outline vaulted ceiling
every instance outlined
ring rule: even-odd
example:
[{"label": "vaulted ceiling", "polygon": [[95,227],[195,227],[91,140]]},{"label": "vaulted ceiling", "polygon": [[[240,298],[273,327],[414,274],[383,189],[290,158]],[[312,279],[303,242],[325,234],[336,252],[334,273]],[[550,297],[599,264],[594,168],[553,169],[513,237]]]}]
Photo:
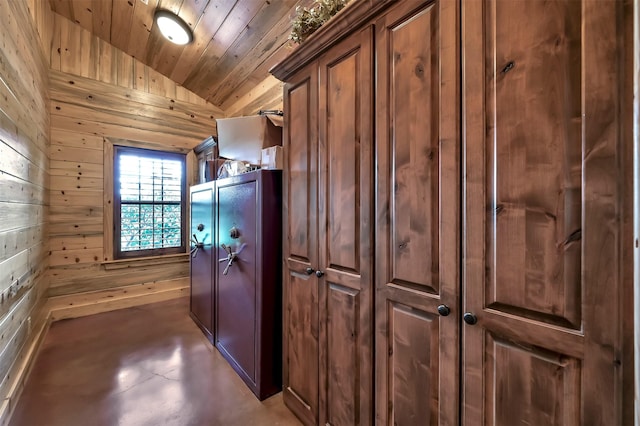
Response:
[{"label": "vaulted ceiling", "polygon": [[[287,41],[297,4],[309,5],[312,0],[50,0],[53,11],[80,25],[94,34],[217,106],[225,110],[267,78],[269,68],[284,58],[291,49]],[[169,10],[179,15],[192,29],[195,41],[185,46],[174,45],[163,38],[153,20],[154,13],[157,8]]]}]

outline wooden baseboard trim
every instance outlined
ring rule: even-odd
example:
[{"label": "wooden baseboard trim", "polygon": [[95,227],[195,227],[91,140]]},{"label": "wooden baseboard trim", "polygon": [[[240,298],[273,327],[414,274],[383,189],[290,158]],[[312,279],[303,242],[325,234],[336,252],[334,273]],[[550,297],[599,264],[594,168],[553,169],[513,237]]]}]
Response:
[{"label": "wooden baseboard trim", "polygon": [[0,426],[7,426],[10,420],[17,401],[23,390],[39,349],[50,326],[53,321],[84,316],[179,298],[189,294],[189,277],[146,284],[121,287],[98,291],[61,296],[51,297],[39,308],[32,336],[25,345],[16,361],[17,365],[7,395],[0,403]]},{"label": "wooden baseboard trim", "polygon": [[18,400],[25,386],[26,381],[33,367],[38,352],[52,321],[50,312],[46,311],[46,306],[42,306],[36,322],[32,336],[25,345],[17,362],[17,366],[7,394],[0,404],[0,425],[4,426],[8,425]]},{"label": "wooden baseboard trim", "polygon": [[126,308],[174,299],[185,296],[189,294],[189,277],[146,284],[135,285],[69,295],[49,297],[46,307],[51,315],[52,321],[79,317]]}]

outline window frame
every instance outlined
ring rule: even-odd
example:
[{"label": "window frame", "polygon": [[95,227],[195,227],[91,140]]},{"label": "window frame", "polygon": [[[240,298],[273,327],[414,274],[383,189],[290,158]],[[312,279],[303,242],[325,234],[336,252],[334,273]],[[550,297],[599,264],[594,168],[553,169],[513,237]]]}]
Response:
[{"label": "window frame", "polygon": [[[114,260],[130,259],[186,253],[187,209],[187,162],[186,155],[182,153],[119,145],[113,145],[113,231],[113,254]],[[182,162],[181,185],[181,195],[180,206],[181,218],[180,222],[181,230],[180,234],[181,240],[180,247],[155,248],[139,250],[133,250],[121,251],[121,208],[122,204],[120,190],[120,155],[131,153],[149,158],[172,160],[176,160]],[[140,202],[139,204],[150,204],[148,203]]]}]

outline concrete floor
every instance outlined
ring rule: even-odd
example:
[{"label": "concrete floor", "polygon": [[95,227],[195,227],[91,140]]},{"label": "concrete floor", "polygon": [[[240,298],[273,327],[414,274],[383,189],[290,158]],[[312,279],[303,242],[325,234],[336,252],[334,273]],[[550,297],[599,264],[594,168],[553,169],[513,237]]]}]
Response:
[{"label": "concrete floor", "polygon": [[188,299],[181,299],[53,323],[46,337],[28,381],[11,420],[11,426],[86,426],[104,426],[173,425],[177,426],[232,425],[244,426],[299,425],[295,417],[284,407],[280,393],[262,402],[256,398],[217,351],[206,339],[188,316]]}]

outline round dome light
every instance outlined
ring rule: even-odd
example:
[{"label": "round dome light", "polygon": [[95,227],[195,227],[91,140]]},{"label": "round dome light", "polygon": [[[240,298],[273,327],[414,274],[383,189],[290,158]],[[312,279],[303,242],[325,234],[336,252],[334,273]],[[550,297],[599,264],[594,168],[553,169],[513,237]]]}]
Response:
[{"label": "round dome light", "polygon": [[176,15],[166,10],[157,10],[155,14],[155,20],[162,35],[171,42],[180,45],[185,45],[191,42],[193,38],[192,33],[188,25],[180,18]]}]

